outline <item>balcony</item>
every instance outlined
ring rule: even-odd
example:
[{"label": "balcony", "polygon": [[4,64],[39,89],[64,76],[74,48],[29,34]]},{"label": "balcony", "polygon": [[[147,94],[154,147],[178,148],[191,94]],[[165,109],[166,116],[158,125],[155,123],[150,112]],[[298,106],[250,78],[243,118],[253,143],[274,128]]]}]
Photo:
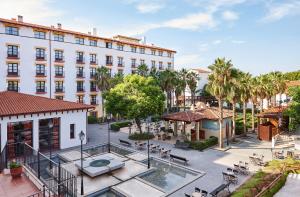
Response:
[{"label": "balcony", "polygon": [[84,99],[79,99],[81,100],[77,100],[77,104],[78,103],[84,104],[85,103]]},{"label": "balcony", "polygon": [[132,64],[131,67],[132,68],[136,68],[136,64]]},{"label": "balcony", "polygon": [[85,62],[85,61],[84,57],[79,57],[76,59],[76,63],[79,64],[84,64]]},{"label": "balcony", "polygon": [[55,72],[55,77],[59,78],[63,78],[65,76],[64,72]]},{"label": "balcony", "polygon": [[91,79],[95,79],[96,77],[96,73],[90,73],[90,77]]},{"label": "balcony", "polygon": [[106,66],[112,66],[113,64],[113,62],[111,61],[106,61]]},{"label": "balcony", "polygon": [[97,92],[97,89],[95,85],[95,87],[91,86],[90,88],[90,92]]},{"label": "balcony", "polygon": [[36,77],[46,77],[47,73],[46,75],[46,70],[42,71],[36,71]]},{"label": "balcony", "polygon": [[124,67],[124,63],[122,62],[123,63],[118,63],[118,67]]},{"label": "balcony", "polygon": [[159,66],[159,70],[164,70],[163,66]]},{"label": "balcony", "polygon": [[93,100],[95,99],[91,100],[90,104],[93,105],[98,105],[98,100]]},{"label": "balcony", "polygon": [[77,86],[77,92],[85,92],[85,88],[82,86]]},{"label": "balcony", "polygon": [[56,56],[54,61],[58,63],[63,63],[64,61],[64,56]]},{"label": "balcony", "polygon": [[47,54],[36,54],[36,58],[35,56],[36,61],[46,61],[47,60],[46,55]]},{"label": "balcony", "polygon": [[19,59],[20,58],[19,53],[20,52],[15,52],[13,53],[7,53],[7,59]]},{"label": "balcony", "polygon": [[65,92],[65,88],[63,87],[56,87],[55,89],[55,93],[64,93]]},{"label": "balcony", "polygon": [[77,78],[85,78],[85,73],[81,71],[82,72],[77,72],[76,75]]},{"label": "balcony", "polygon": [[47,91],[46,87],[37,87],[36,90],[36,94],[45,94]]},{"label": "balcony", "polygon": [[98,65],[98,59],[91,59],[90,62],[91,65]]},{"label": "balcony", "polygon": [[20,71],[19,70],[17,71],[11,71],[7,70],[7,77],[19,77],[20,75]]},{"label": "balcony", "polygon": [[8,86],[7,89],[7,91],[11,91],[20,92],[20,88],[17,86]]}]

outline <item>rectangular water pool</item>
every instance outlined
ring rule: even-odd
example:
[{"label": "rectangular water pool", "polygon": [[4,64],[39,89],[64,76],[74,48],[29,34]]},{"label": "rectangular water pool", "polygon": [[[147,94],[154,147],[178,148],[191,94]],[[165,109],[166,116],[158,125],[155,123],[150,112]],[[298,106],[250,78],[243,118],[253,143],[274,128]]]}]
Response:
[{"label": "rectangular water pool", "polygon": [[[155,169],[147,173],[140,176],[140,178],[156,186],[157,186],[167,192],[175,189],[180,185],[182,185],[191,181],[195,179],[200,174],[198,174],[187,169],[181,168],[170,164],[165,162],[154,159],[151,159],[150,162],[151,167],[154,167]],[[146,164],[147,164],[147,160],[142,162]]]}]

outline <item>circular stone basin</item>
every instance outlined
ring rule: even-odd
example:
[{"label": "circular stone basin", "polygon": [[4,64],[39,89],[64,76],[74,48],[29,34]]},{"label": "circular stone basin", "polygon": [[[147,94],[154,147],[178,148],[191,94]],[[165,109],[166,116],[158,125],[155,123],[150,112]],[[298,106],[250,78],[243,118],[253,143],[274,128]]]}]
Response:
[{"label": "circular stone basin", "polygon": [[108,160],[103,159],[99,159],[99,160],[92,161],[90,164],[90,166],[95,167],[101,167],[106,166],[110,164],[110,161]]}]

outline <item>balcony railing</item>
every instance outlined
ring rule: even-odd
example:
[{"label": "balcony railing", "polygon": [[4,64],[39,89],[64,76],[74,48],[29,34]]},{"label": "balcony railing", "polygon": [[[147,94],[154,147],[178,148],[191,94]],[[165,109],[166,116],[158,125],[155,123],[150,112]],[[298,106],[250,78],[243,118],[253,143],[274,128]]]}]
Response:
[{"label": "balcony railing", "polygon": [[56,87],[55,89],[55,93],[64,93],[65,92],[65,88],[63,87]]},{"label": "balcony railing", "polygon": [[20,58],[19,51],[15,53],[7,53],[7,58],[10,59],[19,59]]},{"label": "balcony railing", "polygon": [[84,64],[85,62],[85,58],[84,57],[80,57],[76,59],[76,63],[79,64]]},{"label": "balcony railing", "polygon": [[45,69],[44,71],[36,71],[36,77],[46,77],[47,73]]},{"label": "balcony railing", "polygon": [[77,104],[78,103],[84,104],[85,103],[84,99],[79,99],[81,100],[77,100]]},{"label": "balcony railing", "polygon": [[17,71],[11,71],[7,70],[7,77],[19,77],[20,75],[20,71],[19,70]]},{"label": "balcony railing", "polygon": [[37,62],[38,61],[46,61],[47,57],[46,59],[46,54],[36,54],[35,58]]},{"label": "balcony railing", "polygon": [[106,61],[106,65],[108,66],[112,66],[113,62],[111,61]]},{"label": "balcony railing", "polygon": [[56,56],[55,58],[55,62],[59,62],[58,63],[60,62],[64,62],[64,56],[58,56],[60,57]]},{"label": "balcony railing", "polygon": [[38,94],[45,93],[47,92],[47,88],[45,87],[37,87],[36,90],[37,95]]},{"label": "balcony railing", "polygon": [[163,70],[164,69],[163,66],[159,66],[159,70]]},{"label": "balcony railing", "polygon": [[90,78],[93,79],[96,77],[96,73],[90,73]]},{"label": "balcony railing", "polygon": [[77,78],[84,78],[85,77],[85,73],[83,72],[77,72],[76,75]]},{"label": "balcony railing", "polygon": [[97,88],[95,87],[90,87],[90,92],[96,92],[97,90]]},{"label": "balcony railing", "polygon": [[8,85],[7,90],[10,91],[20,92],[20,88],[17,86],[9,86]]},{"label": "balcony railing", "polygon": [[98,100],[91,100],[91,105],[97,105],[98,104]]},{"label": "balcony railing", "polygon": [[62,72],[55,72],[55,77],[64,77],[65,75],[64,71]]},{"label": "balcony railing", "polygon": [[90,59],[90,64],[94,65],[98,65],[98,59]]},{"label": "balcony railing", "polygon": [[136,68],[136,64],[132,64],[131,66],[132,68]]},{"label": "balcony railing", "polygon": [[122,62],[123,63],[118,63],[118,67],[124,67],[124,63]]},{"label": "balcony railing", "polygon": [[78,86],[77,88],[77,92],[85,92],[85,88],[81,86]]}]

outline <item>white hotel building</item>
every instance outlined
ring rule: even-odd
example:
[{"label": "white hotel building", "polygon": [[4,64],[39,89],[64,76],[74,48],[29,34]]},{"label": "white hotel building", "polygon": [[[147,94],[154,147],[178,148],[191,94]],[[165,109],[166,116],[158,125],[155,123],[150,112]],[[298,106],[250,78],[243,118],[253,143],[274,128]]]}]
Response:
[{"label": "white hotel building", "polygon": [[101,116],[100,95],[95,82],[95,72],[97,67],[101,66],[105,66],[110,69],[112,75],[117,72],[127,74],[134,73],[139,64],[144,64],[157,67],[160,71],[166,68],[174,68],[174,55],[176,51],[147,44],[138,39],[119,35],[112,38],[106,38],[97,36],[96,28],[92,33],[82,33],[63,29],[60,23],[59,25],[50,27],[23,22],[23,16],[18,16],[18,19],[0,19],[0,91],[9,90],[52,98],[63,99],[69,101],[76,101],[82,103],[96,105],[96,110],[90,115]]}]

